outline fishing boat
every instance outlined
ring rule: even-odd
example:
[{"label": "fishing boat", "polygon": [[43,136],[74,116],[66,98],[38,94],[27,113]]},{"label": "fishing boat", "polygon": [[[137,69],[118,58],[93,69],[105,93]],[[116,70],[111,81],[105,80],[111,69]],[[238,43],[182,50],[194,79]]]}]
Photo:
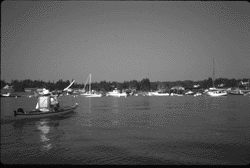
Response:
[{"label": "fishing boat", "polygon": [[39,118],[53,116],[65,114],[70,113],[75,111],[78,106],[77,102],[74,106],[69,106],[61,107],[56,111],[53,110],[47,111],[46,112],[38,110],[26,111],[21,108],[18,108],[17,111],[14,111],[14,117],[21,118]]}]

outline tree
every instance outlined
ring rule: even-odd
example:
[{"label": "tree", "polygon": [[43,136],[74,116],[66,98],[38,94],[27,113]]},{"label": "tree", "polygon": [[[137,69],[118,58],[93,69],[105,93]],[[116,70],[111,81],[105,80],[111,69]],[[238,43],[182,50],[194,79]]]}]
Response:
[{"label": "tree", "polygon": [[3,80],[1,80],[1,89],[5,86],[8,84]]},{"label": "tree", "polygon": [[150,81],[147,77],[146,79],[142,79],[141,83],[140,81],[140,86],[141,90],[145,91],[149,91],[150,89]]},{"label": "tree", "polygon": [[137,80],[133,80],[129,82],[129,89],[133,89],[140,90],[140,85],[138,81]]}]

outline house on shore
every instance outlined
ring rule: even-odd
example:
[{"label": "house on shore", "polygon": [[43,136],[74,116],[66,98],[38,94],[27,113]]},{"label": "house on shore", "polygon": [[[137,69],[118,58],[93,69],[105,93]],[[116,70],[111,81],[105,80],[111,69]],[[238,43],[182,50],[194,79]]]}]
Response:
[{"label": "house on shore", "polygon": [[24,91],[27,92],[32,92],[30,93],[35,92],[42,92],[43,90],[43,88],[25,88]]},{"label": "house on shore", "polygon": [[176,87],[172,87],[170,90],[170,94],[173,94],[171,93],[176,94],[184,94],[185,92],[185,88],[180,86],[174,86]]}]

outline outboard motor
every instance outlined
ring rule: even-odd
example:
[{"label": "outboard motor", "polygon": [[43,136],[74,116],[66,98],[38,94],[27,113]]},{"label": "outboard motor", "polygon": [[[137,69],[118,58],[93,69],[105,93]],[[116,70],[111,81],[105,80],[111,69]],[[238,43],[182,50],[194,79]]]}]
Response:
[{"label": "outboard motor", "polygon": [[18,108],[17,111],[19,113],[24,114],[24,112],[23,108]]},{"label": "outboard motor", "polygon": [[24,114],[26,112],[22,109],[24,108],[18,108],[17,111],[14,111],[14,116],[16,116],[18,114]]}]

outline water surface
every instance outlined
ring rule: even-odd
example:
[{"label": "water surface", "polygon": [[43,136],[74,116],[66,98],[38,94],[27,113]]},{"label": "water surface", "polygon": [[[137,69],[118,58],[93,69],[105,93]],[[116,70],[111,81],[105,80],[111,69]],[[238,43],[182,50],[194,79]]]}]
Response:
[{"label": "water surface", "polygon": [[37,100],[33,98],[1,98],[1,162],[7,164],[109,164],[225,164],[248,164],[250,160],[250,115],[249,111],[250,107],[250,98],[245,96],[233,96],[222,98],[196,97],[189,96],[183,97],[133,97],[123,98],[107,97],[96,98],[72,97],[59,97],[60,104],[71,105],[78,101],[79,106],[75,113],[70,114],[58,117],[43,118],[34,120],[13,120],[13,110],[21,107],[28,110],[34,109]]}]

